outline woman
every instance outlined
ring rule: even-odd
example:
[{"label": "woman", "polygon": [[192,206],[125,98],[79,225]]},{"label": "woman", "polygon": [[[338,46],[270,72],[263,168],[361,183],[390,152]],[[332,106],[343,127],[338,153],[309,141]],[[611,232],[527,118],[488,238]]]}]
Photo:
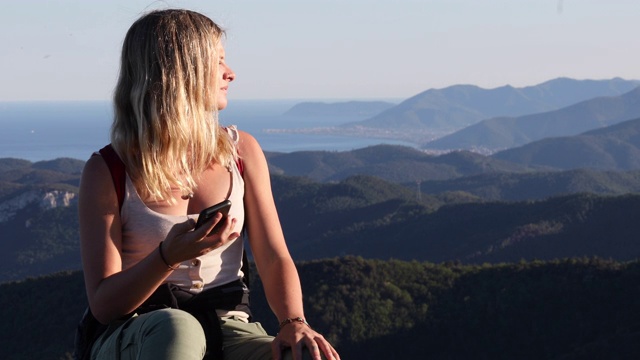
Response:
[{"label": "woman", "polygon": [[[223,31],[206,16],[188,10],[161,10],[144,15],[131,26],[124,40],[119,77],[114,95],[115,113],[110,143],[126,167],[126,185],[122,203],[118,198],[109,167],[102,156],[91,156],[84,169],[80,188],[79,217],[84,275],[90,310],[98,321],[110,326],[92,345],[92,359],[193,359],[212,358],[218,350],[210,348],[220,334],[225,359],[303,358],[340,358],[334,348],[304,321],[301,289],[296,269],[287,249],[272,196],[267,165],[261,148],[252,136],[232,128],[220,128],[217,113],[227,106],[227,88],[236,76],[226,63],[222,41]],[[244,301],[236,301],[219,308],[206,307],[220,300],[218,294],[242,279],[242,241],[238,238],[244,225],[248,233],[249,242],[270,306],[282,325],[276,338],[267,335],[258,323],[249,323],[250,314]],[[228,216],[218,215],[201,227],[194,229],[196,215],[203,209],[227,199],[233,203]],[[224,223],[218,232],[209,233],[218,222]],[[206,305],[193,310],[195,299]],[[238,160],[244,169],[239,171]]]}]

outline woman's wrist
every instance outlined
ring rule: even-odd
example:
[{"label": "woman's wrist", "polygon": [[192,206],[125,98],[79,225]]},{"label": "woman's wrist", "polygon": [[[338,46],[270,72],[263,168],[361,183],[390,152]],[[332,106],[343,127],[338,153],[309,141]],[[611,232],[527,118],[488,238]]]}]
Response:
[{"label": "woman's wrist", "polygon": [[303,324],[311,328],[311,327],[304,317],[292,317],[291,318],[287,318],[280,322],[279,327],[280,330],[289,324],[296,323]]},{"label": "woman's wrist", "polygon": [[178,267],[178,265],[172,266],[171,265],[167,260],[163,251],[163,246],[162,248],[163,242],[162,240],[159,244],[158,249],[159,254],[163,262],[167,267],[168,269],[172,271],[177,269]]}]

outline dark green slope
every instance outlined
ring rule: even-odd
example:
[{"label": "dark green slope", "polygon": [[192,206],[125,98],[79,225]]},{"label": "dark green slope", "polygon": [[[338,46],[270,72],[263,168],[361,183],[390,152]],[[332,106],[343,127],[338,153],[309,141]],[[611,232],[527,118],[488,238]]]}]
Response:
[{"label": "dark green slope", "polygon": [[521,172],[527,170],[523,166],[497,159],[469,152],[455,152],[439,156],[433,156],[412,148],[393,145],[378,145],[355,150],[342,152],[327,152],[321,151],[313,152],[271,153],[267,154],[268,161],[273,173],[292,176],[305,176],[318,181],[339,181],[354,175],[367,175],[376,176],[391,182],[408,182],[428,180],[441,180],[489,172]]},{"label": "dark green slope", "polygon": [[[467,263],[518,261],[522,259],[550,259],[579,256],[597,256],[619,260],[628,260],[640,256],[640,244],[635,240],[640,229],[633,216],[640,211],[640,195],[631,194],[614,196],[576,194],[533,201],[505,202],[487,202],[465,191],[450,191],[430,195],[425,192],[417,194],[416,189],[386,182],[376,177],[358,176],[336,183],[317,183],[304,178],[274,176],[272,182],[277,206],[291,253],[297,261],[348,255],[385,259],[391,258],[437,262],[458,260]],[[0,274],[3,282],[63,270],[80,268],[76,205],[43,211],[34,205],[18,212],[12,221],[0,223],[2,238],[0,257]],[[622,180],[637,184],[637,173]],[[566,181],[581,179],[575,174]],[[582,181],[589,182],[595,178],[586,176]],[[582,187],[596,187],[598,183]]]},{"label": "dark green slope", "polygon": [[640,169],[640,119],[634,119],[600,129],[590,131],[576,136],[552,138],[537,141],[520,147],[499,152],[491,156],[494,158],[517,163],[526,166],[543,166],[561,169],[591,168],[605,170],[625,170]]},{"label": "dark green slope", "polygon": [[[449,192],[464,192],[486,200],[503,201],[542,200],[553,196],[580,193],[591,193],[603,195],[615,195],[640,192],[640,171],[601,171],[590,169],[577,169],[564,171],[543,171],[520,173],[489,173],[446,180],[438,180],[424,181],[420,183],[420,188],[423,194],[438,195],[445,194]],[[415,184],[407,184],[407,187],[415,187]]]},{"label": "dark green slope", "polygon": [[584,256],[610,257],[619,260],[629,260],[640,256],[640,244],[636,240],[640,228],[633,216],[640,211],[640,195],[605,197],[590,195],[571,195],[542,201],[477,203],[442,206],[433,211],[433,205],[439,200],[430,199],[423,203],[401,199],[382,201],[372,205],[354,205],[341,211],[318,214],[313,209],[297,205],[295,198],[278,206],[285,211],[296,211],[296,222],[283,224],[290,248],[297,260],[347,255],[358,255],[368,258],[416,260],[437,262],[457,260],[467,263],[497,262]]},{"label": "dark green slope", "polygon": [[[428,358],[435,359],[637,359],[640,354],[640,318],[636,300],[640,295],[640,267],[638,262],[620,263],[595,259],[571,259],[548,262],[522,262],[510,264],[471,266],[417,262],[366,260],[361,258],[347,257],[298,263],[305,300],[305,313],[309,322],[335,344],[344,359]],[[0,353],[1,359],[66,359],[72,348],[75,326],[86,305],[81,272],[57,274],[16,283],[0,285],[0,310],[3,321],[0,327],[0,335],[4,340]],[[252,299],[254,316],[271,333],[277,332],[277,322],[268,309],[259,278],[254,276]]]}]

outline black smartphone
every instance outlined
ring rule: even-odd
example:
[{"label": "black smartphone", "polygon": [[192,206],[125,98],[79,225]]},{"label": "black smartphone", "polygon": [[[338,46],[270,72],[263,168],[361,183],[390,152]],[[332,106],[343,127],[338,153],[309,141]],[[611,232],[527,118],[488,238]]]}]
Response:
[{"label": "black smartphone", "polygon": [[231,205],[231,200],[225,200],[212,206],[205,209],[200,212],[195,228],[196,230],[203,225],[212,218],[216,216],[217,213],[221,213],[223,216],[221,220],[216,224],[212,230],[208,235],[215,233],[224,225],[225,219],[228,215]]}]

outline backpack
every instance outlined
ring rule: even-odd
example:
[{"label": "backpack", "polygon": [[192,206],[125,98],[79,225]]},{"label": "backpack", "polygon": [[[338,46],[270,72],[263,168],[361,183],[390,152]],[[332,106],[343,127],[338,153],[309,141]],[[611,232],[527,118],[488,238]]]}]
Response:
[{"label": "backpack", "polygon": [[[99,322],[92,314],[91,309],[87,306],[77,327],[75,337],[73,359],[80,360],[89,360],[94,342],[99,337],[107,330],[108,326]],[[119,209],[121,210],[124,201],[126,185],[126,167],[110,143],[98,151],[109,168],[118,200]],[[176,288],[170,284],[164,284],[159,287],[151,298],[157,297],[159,301],[154,301],[150,304],[141,306],[138,310],[142,310],[141,313],[147,312],[162,307],[166,302],[174,305],[164,307],[176,307],[177,301],[172,291]],[[250,284],[249,267],[246,249],[243,253],[243,263],[241,269],[244,275],[240,285],[236,283],[228,284],[236,287],[240,286],[248,289]],[[223,290],[224,294],[231,294],[230,302],[240,301],[249,304],[248,292],[242,296],[236,296],[228,290]],[[201,301],[188,303],[190,308],[201,309],[211,304]],[[217,324],[217,316],[210,316],[202,311],[197,318],[201,322],[203,314],[207,315],[205,321],[212,321]],[[221,346],[221,339],[218,339],[216,345],[220,348],[211,351],[217,351],[212,355],[221,357],[222,353]],[[214,295],[209,294],[208,298],[216,302],[223,297],[221,292]],[[238,158],[236,163],[242,177],[244,171],[242,160]],[[221,332],[216,330],[216,336],[221,336]],[[246,233],[243,227],[242,234]],[[215,287],[212,291],[217,291]]]}]

